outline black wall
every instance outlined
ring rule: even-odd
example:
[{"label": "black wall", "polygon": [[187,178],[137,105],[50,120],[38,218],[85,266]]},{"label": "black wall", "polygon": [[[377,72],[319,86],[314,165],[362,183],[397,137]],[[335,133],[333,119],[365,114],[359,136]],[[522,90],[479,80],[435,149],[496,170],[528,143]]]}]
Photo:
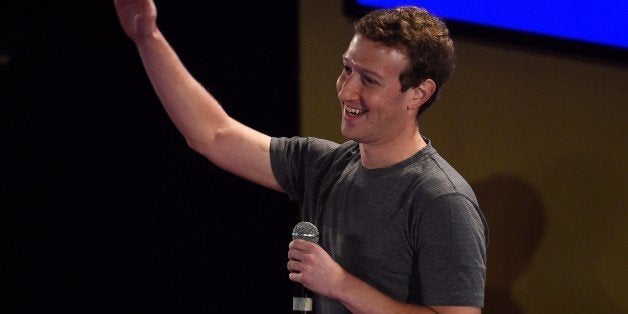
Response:
[{"label": "black wall", "polygon": [[[5,1],[0,10],[0,52],[10,58],[0,69],[0,313],[291,313],[292,284],[287,280],[286,259],[291,229],[298,220],[298,207],[284,195],[255,185],[222,171],[188,148],[162,108],[149,83],[135,49],[119,27],[112,1]],[[194,76],[212,91],[231,115],[245,123],[272,136],[290,136],[298,134],[297,1],[256,4],[226,3],[219,5],[202,1],[157,2],[160,27]]]}]

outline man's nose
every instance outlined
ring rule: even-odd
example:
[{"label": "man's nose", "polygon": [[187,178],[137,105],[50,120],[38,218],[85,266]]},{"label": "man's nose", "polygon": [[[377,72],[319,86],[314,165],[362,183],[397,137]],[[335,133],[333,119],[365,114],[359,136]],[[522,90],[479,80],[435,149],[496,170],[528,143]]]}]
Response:
[{"label": "man's nose", "polygon": [[352,74],[346,75],[344,79],[340,79],[337,90],[338,92],[338,98],[341,100],[350,100],[357,99],[359,92],[359,79],[357,74],[353,73]]}]

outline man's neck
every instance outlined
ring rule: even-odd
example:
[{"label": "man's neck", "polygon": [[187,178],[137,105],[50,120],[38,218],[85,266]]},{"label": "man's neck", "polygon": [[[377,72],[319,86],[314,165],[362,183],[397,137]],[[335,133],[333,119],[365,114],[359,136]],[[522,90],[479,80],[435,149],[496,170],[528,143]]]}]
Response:
[{"label": "man's neck", "polygon": [[359,144],[362,163],[363,167],[370,169],[384,168],[391,166],[409,158],[417,153],[427,145],[418,130],[412,136],[400,137],[392,141],[380,144],[369,144],[361,143]]}]

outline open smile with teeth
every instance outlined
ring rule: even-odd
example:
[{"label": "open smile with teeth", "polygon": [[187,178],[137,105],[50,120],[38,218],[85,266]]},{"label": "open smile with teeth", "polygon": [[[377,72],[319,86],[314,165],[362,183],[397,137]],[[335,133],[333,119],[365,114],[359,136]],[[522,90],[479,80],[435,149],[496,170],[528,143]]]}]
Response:
[{"label": "open smile with teeth", "polygon": [[344,112],[351,116],[359,116],[369,111],[365,109],[360,109],[352,108],[346,105],[344,105]]}]

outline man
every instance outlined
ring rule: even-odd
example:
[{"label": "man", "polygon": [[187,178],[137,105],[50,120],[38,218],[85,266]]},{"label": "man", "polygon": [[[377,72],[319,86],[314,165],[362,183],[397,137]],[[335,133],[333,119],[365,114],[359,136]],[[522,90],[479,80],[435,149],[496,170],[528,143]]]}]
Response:
[{"label": "man", "polygon": [[154,88],[168,114],[192,148],[223,169],[274,190],[286,192],[290,198],[301,202],[305,218],[320,229],[320,244],[296,239],[289,244],[288,259],[289,278],[315,293],[314,312],[322,313],[480,313],[483,302],[488,228],[472,190],[462,177],[437,153],[427,138],[420,133],[418,117],[434,100],[453,69],[454,50],[447,29],[441,21],[424,10],[412,7],[375,11],[356,22],[356,33],[343,57],[343,69],[337,81],[337,89],[342,115],[341,133],[350,140],[342,144],[314,138],[281,138],[265,135],[242,124],[230,117],[212,95],[191,76],[156,26],[156,7],[151,0],[114,0],[122,28],[135,44]]}]

